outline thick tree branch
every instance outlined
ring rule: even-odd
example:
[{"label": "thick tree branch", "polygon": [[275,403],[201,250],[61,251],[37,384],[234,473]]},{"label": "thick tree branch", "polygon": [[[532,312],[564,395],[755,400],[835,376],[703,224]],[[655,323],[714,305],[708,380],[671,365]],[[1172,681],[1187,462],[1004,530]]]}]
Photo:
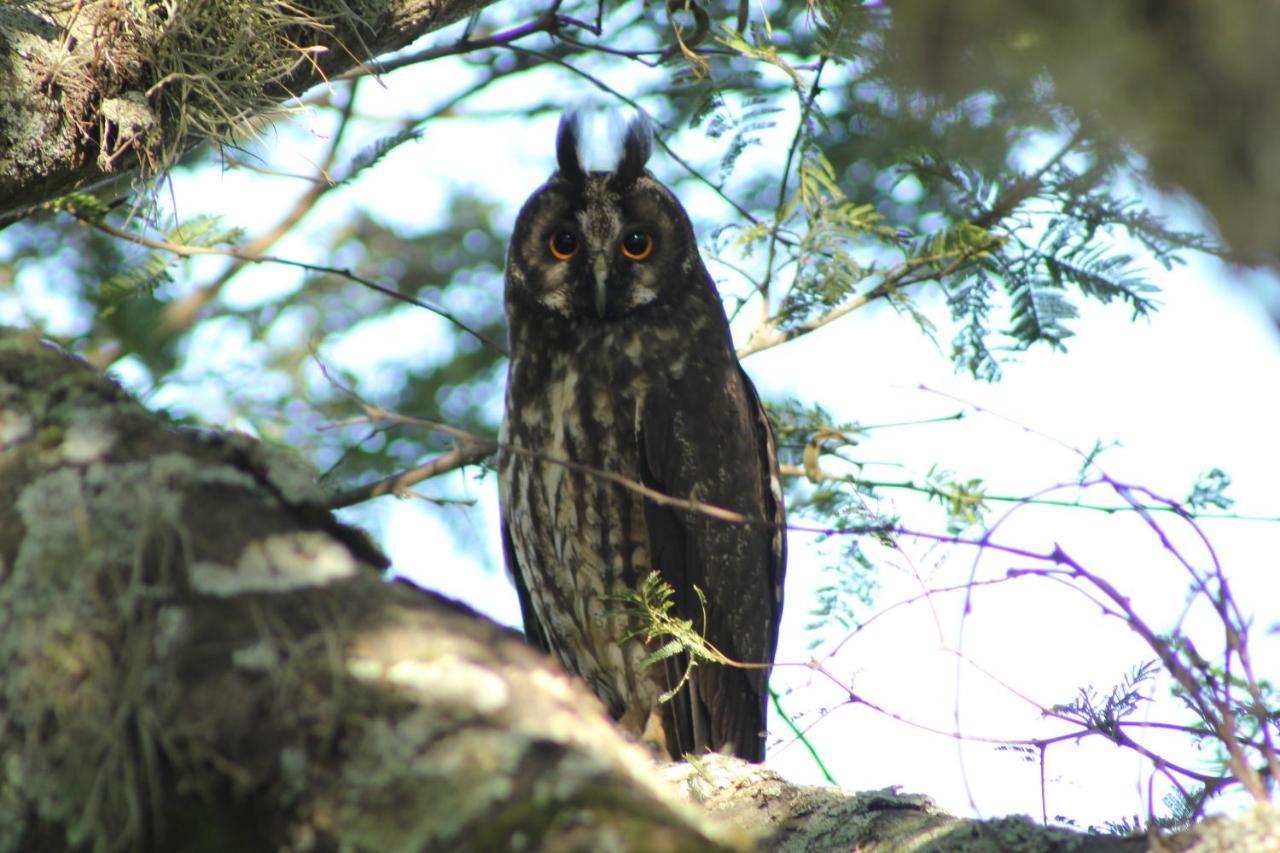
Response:
[{"label": "thick tree branch", "polygon": [[723,849],[731,836],[707,823],[653,779],[647,754],[622,740],[590,693],[510,632],[447,600],[379,579],[383,558],[360,533],[333,520],[309,474],[286,456],[242,437],[171,429],[83,364],[23,334],[0,332],[0,528],[0,767],[0,850],[73,848],[81,838],[93,849],[498,849],[522,832],[533,848],[594,849],[619,836],[630,849]]},{"label": "thick tree branch", "polygon": [[244,131],[255,117],[308,89],[480,9],[492,0],[302,0],[288,4],[247,1],[195,4],[128,4],[105,0],[86,0],[72,4],[21,4],[0,9],[0,40],[6,59],[0,67],[0,226],[15,221],[43,202],[63,194],[131,175],[139,167],[154,174],[196,142]]}]

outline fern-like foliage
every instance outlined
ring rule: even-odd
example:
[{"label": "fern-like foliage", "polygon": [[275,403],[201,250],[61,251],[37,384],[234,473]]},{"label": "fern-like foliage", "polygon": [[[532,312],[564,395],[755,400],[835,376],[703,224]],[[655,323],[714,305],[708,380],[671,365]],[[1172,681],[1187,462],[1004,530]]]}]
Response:
[{"label": "fern-like foliage", "polygon": [[951,358],[954,364],[968,372],[976,378],[989,382],[999,381],[1003,375],[999,362],[989,345],[991,332],[987,319],[990,310],[995,286],[989,276],[977,274],[948,288],[947,299],[952,319],[959,327],[952,341]]},{"label": "fern-like foliage", "polygon": [[869,275],[869,270],[859,259],[859,252],[876,234],[880,218],[871,205],[857,203],[847,198],[840,187],[834,168],[817,146],[806,146],[799,157],[796,192],[780,207],[779,220],[784,222],[796,215],[805,224],[800,236],[788,249],[794,265],[794,281],[776,314],[782,328],[794,327],[838,306],[855,293],[857,286]]},{"label": "fern-like foliage", "polygon": [[376,165],[392,152],[404,144],[420,140],[423,130],[412,127],[406,127],[392,134],[380,138],[360,150],[349,162],[346,172],[338,183],[349,183],[364,171]]},{"label": "fern-like foliage", "polygon": [[[131,266],[108,277],[91,297],[107,317],[125,300],[136,297],[152,295],[157,288],[173,281],[173,270],[183,262],[183,257],[165,249],[155,249],[146,252]],[[163,244],[191,248],[228,247],[240,239],[242,232],[239,228],[224,228],[219,217],[200,216],[182,221],[163,229],[146,229],[138,219],[133,221],[133,230]]]},{"label": "fern-like foliage", "polygon": [[804,630],[809,637],[807,645],[811,649],[856,630],[862,619],[860,612],[870,612],[879,588],[877,569],[865,552],[856,538],[847,537],[840,541],[828,540],[838,547],[821,569],[821,581],[815,592]]},{"label": "fern-like foliage", "polygon": [[[846,167],[827,154],[832,141],[846,132],[829,120],[820,92],[831,83],[820,79],[828,61],[842,79],[858,80],[862,66],[834,61],[855,58],[874,41],[870,14],[860,6],[818,2],[809,7],[818,28],[812,47],[821,58],[816,66],[801,68],[768,27],[722,36],[722,44],[791,88],[799,116],[777,188],[776,204],[767,214],[735,229],[735,252],[766,267],[754,283],[761,297],[777,305],[769,324],[775,333],[803,332],[870,301],[881,299],[914,320],[926,335],[936,337],[936,323],[918,303],[924,284],[935,284],[946,297],[954,328],[950,350],[956,367],[989,382],[1002,377],[1001,360],[1037,344],[1063,351],[1074,333],[1082,299],[1126,303],[1136,317],[1149,316],[1158,306],[1149,268],[1176,263],[1181,251],[1214,249],[1202,234],[1175,229],[1135,200],[1117,191],[1113,155],[1062,129],[1042,133],[1036,146],[1026,145],[1023,159],[1035,161],[1029,152],[1037,150],[1042,164],[1028,170],[996,169],[942,156],[927,148],[904,150],[888,175],[899,185],[910,179],[942,207],[915,230],[892,224],[883,207],[849,195]],[[705,130],[715,138],[728,132],[722,89],[717,91]],[[934,123],[967,121],[963,110],[941,111]],[[743,146],[734,142],[722,166],[731,168]],[[899,100],[896,109],[909,111],[917,107]],[[1136,244],[1146,251],[1141,259],[1128,247]]]},{"label": "fern-like foliage", "polygon": [[632,627],[625,638],[642,637],[651,650],[640,662],[641,667],[651,666],[683,654],[685,666],[681,677],[659,700],[664,702],[676,695],[689,678],[692,671],[701,661],[731,666],[739,665],[705,640],[704,634],[706,619],[706,598],[702,590],[694,585],[693,590],[699,602],[701,611],[701,628],[695,627],[694,619],[680,619],[671,612],[674,605],[674,590],[656,570],[646,576],[635,590],[627,590],[615,597],[620,612],[630,617]]},{"label": "fern-like foliage", "polygon": [[689,68],[681,68],[672,79],[672,92],[681,106],[681,116],[689,128],[700,129],[708,138],[723,141],[724,149],[719,166],[720,180],[726,178],[735,168],[741,155],[750,148],[761,144],[761,134],[775,126],[781,109],[773,98],[755,90],[760,78],[759,72],[752,70],[731,73],[721,77],[694,74]]},{"label": "fern-like foliage", "polygon": [[861,51],[866,32],[863,21],[870,12],[866,7],[854,2],[826,2],[812,2],[810,8],[815,31],[815,48],[820,55],[839,62],[853,58]]},{"label": "fern-like foliage", "polygon": [[1091,732],[1095,732],[1118,742],[1123,739],[1120,730],[1121,723],[1136,712],[1142,704],[1151,700],[1142,693],[1143,686],[1157,677],[1161,672],[1156,660],[1149,660],[1135,666],[1120,681],[1104,694],[1091,686],[1080,688],[1075,698],[1069,702],[1053,706],[1051,710],[1057,715],[1078,723]]},{"label": "fern-like foliage", "polygon": [[1223,510],[1229,510],[1234,504],[1234,499],[1226,495],[1226,489],[1233,483],[1230,475],[1218,468],[1213,468],[1199,476],[1186,500],[1187,505],[1193,509],[1199,510],[1213,508]]},{"label": "fern-like foliage", "polygon": [[[1212,243],[1199,233],[1178,230],[1131,200],[1118,200],[1107,183],[1108,173],[1092,160],[1082,145],[1072,137],[1039,170],[993,182],[967,165],[924,156],[910,160],[906,167],[922,182],[949,187],[957,213],[970,228],[981,228],[991,237],[990,250],[975,255],[973,264],[958,268],[942,280],[954,321],[960,326],[951,350],[957,367],[989,382],[1000,378],[998,350],[1022,350],[1039,343],[1063,351],[1079,312],[1077,298],[1092,299],[1104,304],[1118,301],[1129,305],[1135,318],[1148,316],[1158,308],[1158,287],[1149,279],[1149,266],[1121,246],[1122,236],[1145,247],[1150,262],[1166,267],[1178,262],[1180,252],[1214,250]],[[1008,318],[1003,328],[992,328],[992,314],[1001,308]]]}]

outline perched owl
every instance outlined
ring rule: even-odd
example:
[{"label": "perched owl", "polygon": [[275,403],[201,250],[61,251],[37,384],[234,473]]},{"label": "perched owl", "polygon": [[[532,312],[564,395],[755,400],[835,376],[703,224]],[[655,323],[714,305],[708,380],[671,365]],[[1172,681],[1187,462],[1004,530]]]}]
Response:
[{"label": "perched owl", "polygon": [[[585,171],[579,153],[579,121],[573,113],[561,120],[556,145],[558,169],[519,212],[508,253],[504,292],[511,354],[499,466],[504,550],[518,591],[528,638],[587,681],[626,730],[662,746],[673,759],[714,749],[759,762],[764,754],[768,671],[701,663],[671,700],[660,702],[687,669],[686,656],[641,666],[649,652],[618,598],[656,569],[675,591],[673,614],[692,621],[708,642],[735,661],[771,664],[777,644],[785,561],[784,509],[771,430],[755,390],[735,357],[725,311],[699,255],[690,221],[675,195],[644,168],[653,146],[648,123],[630,122],[616,167],[611,172]],[[663,493],[729,509],[769,524],[742,525],[659,504],[581,467],[604,470]],[[706,594],[705,622],[695,586]]]}]

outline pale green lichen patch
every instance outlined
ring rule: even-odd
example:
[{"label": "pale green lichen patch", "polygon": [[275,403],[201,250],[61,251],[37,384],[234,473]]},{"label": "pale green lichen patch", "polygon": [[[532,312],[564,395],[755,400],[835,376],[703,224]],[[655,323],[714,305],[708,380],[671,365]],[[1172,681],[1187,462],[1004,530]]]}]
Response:
[{"label": "pale green lichen patch", "polygon": [[306,793],[311,782],[311,765],[305,750],[295,746],[287,746],[280,751],[279,762],[281,786],[288,797],[297,797]]},{"label": "pale green lichen patch", "polygon": [[[51,92],[46,95],[41,87],[43,71],[32,68],[32,62],[0,62],[0,130],[9,144],[0,146],[0,170],[8,171],[14,167],[29,171],[36,177],[49,173],[60,158],[66,155],[65,148],[73,144],[61,124],[61,106]],[[59,39],[58,29],[30,10],[11,8],[11,4],[0,4],[0,30],[12,40],[0,46],[7,57],[34,57],[37,52],[46,50]]]},{"label": "pale green lichen patch", "polygon": [[154,634],[154,648],[156,656],[163,657],[189,638],[191,620],[187,608],[179,606],[167,606],[159,609],[156,616],[156,622]]},{"label": "pale green lichen patch", "polygon": [[1269,853],[1280,850],[1280,808],[1271,804],[1258,804],[1235,820],[1210,819],[1194,828],[1197,839],[1194,844],[1186,849],[1192,853],[1233,853],[1237,851],[1256,851]]},{"label": "pale green lichen patch", "polygon": [[27,413],[11,409],[0,409],[0,450],[26,440],[33,433],[33,420]]},{"label": "pale green lichen patch", "polygon": [[316,480],[314,469],[293,451],[264,444],[254,441],[250,447],[254,464],[265,472],[269,483],[285,502],[294,505],[324,505],[326,496]]},{"label": "pale green lichen patch", "polygon": [[[152,494],[148,503],[137,500],[152,485],[143,464],[106,467],[96,463],[86,468],[62,467],[34,479],[19,495],[15,508],[25,530],[11,571],[0,588],[0,623],[24,625],[24,630],[0,631],[0,708],[0,739],[6,767],[22,770],[22,806],[50,824],[63,824],[69,845],[90,839],[119,838],[126,847],[138,829],[139,787],[120,783],[138,770],[136,749],[153,749],[149,727],[134,716],[158,688],[149,663],[153,654],[150,622],[135,611],[128,571],[141,571],[139,532],[153,529],[136,521],[163,513],[167,502]],[[0,794],[0,804],[13,799]]]},{"label": "pale green lichen patch", "polygon": [[233,651],[231,657],[233,665],[243,670],[269,672],[275,669],[281,663],[281,654],[275,643],[264,639]]},{"label": "pale green lichen patch", "polygon": [[177,493],[184,492],[193,483],[224,485],[250,490],[257,484],[252,476],[230,465],[204,464],[183,453],[165,453],[152,458],[149,463],[152,479],[158,484]]},{"label": "pale green lichen patch", "polygon": [[[74,469],[59,469],[36,480],[23,490],[15,505],[19,518],[26,527],[28,533],[22,539],[15,561],[17,575],[11,583],[39,584],[42,593],[49,583],[76,586],[84,580],[79,567],[94,545],[95,536],[88,523],[87,500],[83,492],[83,475]],[[42,567],[50,568],[59,575],[48,580],[37,571]],[[7,586],[0,594],[8,593],[17,587]]]},{"label": "pale green lichen patch", "polygon": [[1065,830],[1041,826],[1025,816],[1015,815],[1002,818],[980,821],[957,821],[929,834],[928,841],[939,849],[956,853],[986,853],[993,850],[1002,853],[1041,853],[1045,851],[1072,851],[1084,846],[1088,837]]},{"label": "pale green lichen patch", "polygon": [[129,151],[148,151],[153,149],[160,138],[158,117],[151,109],[144,94],[137,91],[125,91],[118,96],[104,99],[99,107],[105,130],[99,150],[98,165],[104,172],[114,171],[116,158]]},{"label": "pale green lichen patch", "polygon": [[471,706],[478,714],[492,714],[504,709],[510,700],[510,692],[505,681],[491,670],[470,663],[458,657],[446,656],[428,661],[405,660],[394,663],[385,674],[389,682],[432,696],[436,700]]},{"label": "pale green lichen patch", "polygon": [[354,678],[361,682],[370,683],[379,681],[384,677],[385,669],[380,661],[359,657],[352,656],[347,659],[347,671]]},{"label": "pale green lichen patch", "polygon": [[312,530],[271,535],[248,543],[234,568],[207,562],[198,562],[190,568],[190,583],[196,592],[217,596],[229,596],[262,593],[279,593],[311,587],[323,586],[352,577],[360,567],[347,548],[325,534]]},{"label": "pale green lichen patch", "polygon": [[95,461],[104,457],[114,444],[116,439],[115,433],[103,418],[87,418],[69,426],[62,435],[61,452],[64,459],[73,464],[83,464]]},{"label": "pale green lichen patch", "polygon": [[514,771],[523,752],[519,738],[495,737],[495,733],[476,726],[460,731],[454,720],[425,708],[418,708],[393,723],[381,720],[370,722],[346,763],[335,816],[343,829],[343,836],[358,849],[447,849],[464,846],[458,840],[495,813],[495,805],[512,795]]}]

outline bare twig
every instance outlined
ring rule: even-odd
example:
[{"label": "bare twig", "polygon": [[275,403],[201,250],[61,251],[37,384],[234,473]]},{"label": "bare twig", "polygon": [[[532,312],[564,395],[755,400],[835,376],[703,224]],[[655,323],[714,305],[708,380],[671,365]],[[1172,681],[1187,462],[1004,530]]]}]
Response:
[{"label": "bare twig", "polygon": [[430,478],[480,462],[495,452],[497,448],[496,442],[468,441],[420,466],[371,483],[347,489],[333,495],[329,498],[328,507],[334,510],[354,505],[387,494],[401,495],[411,486]]},{"label": "bare twig", "polygon": [[355,67],[336,78],[340,80],[364,76],[385,74],[402,68],[446,57],[465,54],[492,48],[510,46],[515,42],[539,33],[557,34],[563,26],[586,26],[580,22],[558,14],[560,0],[555,0],[550,7],[533,20],[487,37],[474,39],[466,35],[460,40],[452,44],[435,46],[404,55],[393,59]]},{"label": "bare twig", "polygon": [[[1028,495],[1001,495],[982,493],[982,501],[1053,507],[1098,512],[1106,514],[1154,512],[1175,515],[1183,518],[1280,523],[1280,516],[1253,515],[1224,512],[1207,512],[1188,509],[1174,502],[1152,506],[1148,505],[1139,507],[1129,503],[1119,504],[1085,503],[1079,500],[1060,500]],[[920,484],[911,480],[880,480],[848,474],[835,474],[825,470],[818,470],[819,480],[840,482],[867,489],[895,489],[915,492],[931,497],[948,497],[948,493],[934,486]],[[780,465],[780,472],[783,476],[813,479],[812,473],[799,465]],[[1075,490],[1101,484],[1103,480],[1062,482],[1051,487],[1049,491],[1070,489]]]},{"label": "bare twig", "polygon": [[[969,614],[969,597],[977,588],[1033,575],[1065,586],[1089,600],[1104,614],[1123,622],[1151,649],[1196,718],[1195,724],[1126,720],[1123,706],[1094,713],[1086,706],[1044,706],[996,678],[997,683],[1047,716],[1078,727],[1064,734],[1033,740],[1043,763],[1048,746],[1097,734],[1141,756],[1178,791],[1190,808],[1199,811],[1210,796],[1235,783],[1243,786],[1256,800],[1266,800],[1280,765],[1271,728],[1274,718],[1250,662],[1248,617],[1239,609],[1212,543],[1197,522],[1204,516],[1146,488],[1115,480],[1104,470],[1093,453],[1087,453],[1003,416],[943,393],[947,399],[966,404],[973,411],[1005,420],[1027,433],[1052,441],[1080,458],[1091,478],[1056,484],[1027,496],[1007,498],[1015,505],[979,535],[941,534],[907,528],[894,522],[880,522],[853,530],[831,529],[820,531],[827,536],[869,534],[890,538],[909,537],[938,543],[971,547],[975,550],[974,566],[966,583],[937,590],[928,590],[885,611],[932,597],[934,592],[962,592],[965,597],[964,614]],[[1191,580],[1191,596],[1186,607],[1200,601],[1213,608],[1225,637],[1224,650],[1218,661],[1207,660],[1179,627],[1159,632],[1150,626],[1129,596],[1114,583],[1080,562],[1060,542],[1041,550],[1001,542],[996,535],[1013,513],[1039,503],[1111,513],[1126,513],[1141,520]],[[1179,762],[1134,738],[1134,729],[1175,732],[1194,738],[1213,737],[1225,753],[1225,774],[1216,775]],[[1208,556],[1207,562],[1188,557],[1161,524],[1171,516],[1189,525]],[[978,560],[990,551],[1028,561],[1029,567],[1008,567],[1003,577],[986,580],[977,577]],[[1087,490],[1107,488],[1122,504],[1056,501],[1052,493],[1066,489]],[[819,472],[822,479],[844,480],[863,485],[937,492],[913,483],[881,483]],[[959,650],[945,649],[962,662],[992,677]],[[873,621],[875,617],[848,633],[836,650]],[[793,466],[787,473],[808,475],[808,470]],[[954,733],[944,733],[961,738],[958,717]],[[851,701],[863,701],[849,690]],[[1183,782],[1196,782],[1193,790]]]},{"label": "bare twig", "polygon": [[880,283],[864,293],[856,295],[822,315],[785,329],[779,329],[772,320],[757,327],[746,344],[737,350],[737,358],[742,359],[761,351],[779,346],[824,327],[873,301],[887,296],[894,291],[910,285],[941,279],[953,274],[965,265],[999,243],[994,240],[978,247],[968,247],[954,253],[954,259],[941,269],[932,269],[942,257],[907,258],[882,273]]}]

